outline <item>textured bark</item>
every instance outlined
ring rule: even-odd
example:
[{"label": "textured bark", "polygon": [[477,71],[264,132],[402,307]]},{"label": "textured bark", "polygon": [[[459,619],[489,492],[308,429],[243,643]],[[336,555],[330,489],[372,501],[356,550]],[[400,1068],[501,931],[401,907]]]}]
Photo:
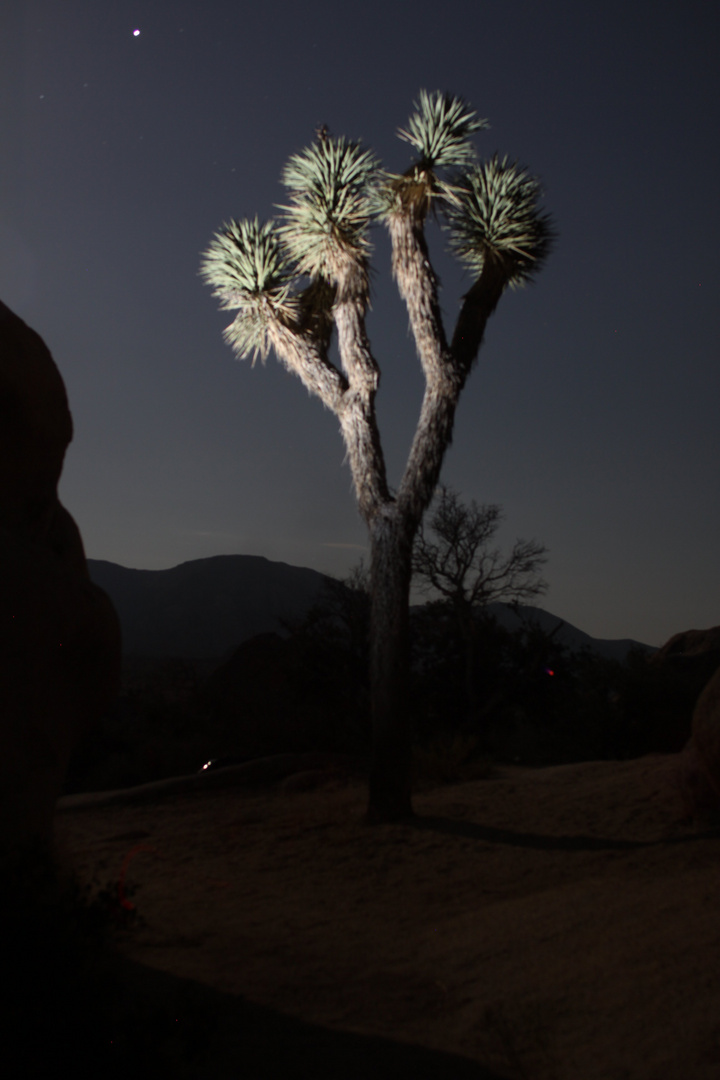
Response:
[{"label": "textured bark", "polygon": [[492,315],[503,293],[507,281],[501,265],[488,260],[481,276],[465,296],[452,339],[451,350],[458,375],[464,383],[477,357],[483,338],[488,318]]},{"label": "textured bark", "polygon": [[451,346],[447,345],[440,309],[436,277],[429,261],[422,225],[411,213],[394,216],[389,224],[393,247],[393,271],[401,294],[406,304],[416,346],[425,377],[426,385],[419,421],[398,495],[400,507],[418,526],[431,501],[440,476],[444,456],[451,443],[456,409],[463,388],[481,344],[487,320],[497,305],[505,284],[499,269],[488,263],[481,277],[465,297]]},{"label": "textured bark", "polygon": [[444,456],[451,443],[456,409],[462,386],[455,378],[441,375],[427,382],[418,423],[403,477],[398,492],[398,502],[404,515],[413,523],[415,531],[419,527],[424,513],[430,504],[439,480]]},{"label": "textured bark", "polygon": [[430,382],[452,366],[439,303],[437,279],[429,260],[429,255],[423,232],[423,223],[412,211],[393,215],[388,226],[392,244],[392,270],[401,295],[406,305],[417,350],[426,380]]},{"label": "textured bark", "polygon": [[436,489],[446,451],[451,443],[457,403],[480,346],[488,317],[493,313],[506,282],[491,264],[464,300],[451,348],[447,345],[437,293],[437,280],[430,264],[420,216],[409,211],[392,218],[389,225],[393,248],[393,271],[406,306],[426,384],[419,420],[395,505],[371,531],[372,641],[373,762],[368,807],[368,821],[392,821],[411,814],[411,733],[407,707],[407,683],[409,676],[409,591],[414,537]]},{"label": "textured bark", "polygon": [[457,371],[446,338],[439,304],[437,279],[430,263],[423,231],[423,220],[410,209],[405,213],[393,215],[389,223],[393,253],[392,260],[393,272],[407,309],[415,343],[425,378],[426,386],[417,428],[398,493],[398,501],[401,513],[416,530],[431,500],[438,481],[445,451],[451,442],[455,411],[464,380]]},{"label": "textured bark", "polygon": [[273,322],[270,328],[270,337],[274,349],[278,357],[289,370],[300,378],[308,392],[319,398],[323,404],[333,412],[338,413],[343,395],[348,390],[348,382],[327,357],[325,345],[317,340],[309,333],[303,334],[278,322]]},{"label": "textured bark", "polygon": [[363,297],[351,298],[337,301],[334,310],[341,361],[349,384],[338,409],[338,415],[352,473],[355,491],[361,516],[369,527],[380,510],[390,502],[384,458],[375,413],[375,400],[380,378],[379,368],[371,353],[365,329],[365,302]]},{"label": "textured bark", "polygon": [[411,731],[408,704],[409,652],[409,595],[411,575],[412,537],[396,508],[389,508],[376,521],[371,531],[371,631],[370,664],[373,740],[373,753],[370,777],[367,819],[369,823],[393,821],[412,816],[411,789]]}]

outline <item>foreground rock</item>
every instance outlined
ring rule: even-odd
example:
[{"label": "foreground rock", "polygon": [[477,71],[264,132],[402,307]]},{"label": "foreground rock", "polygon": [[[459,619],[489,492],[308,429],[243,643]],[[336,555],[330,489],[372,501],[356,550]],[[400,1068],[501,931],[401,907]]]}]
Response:
[{"label": "foreground rock", "polygon": [[346,755],[320,752],[277,754],[207,771],[201,770],[194,774],[168,778],[131,787],[114,790],[66,795],[58,800],[57,811],[63,811],[117,804],[125,805],[156,801],[160,798],[231,787],[258,788],[279,784],[283,791],[312,790],[351,776],[368,774],[369,762]]},{"label": "foreground rock", "polygon": [[[718,1080],[718,846],[718,832],[684,825],[672,781],[673,758],[660,755],[622,762],[590,762],[547,768],[500,768],[483,780],[428,789],[415,795],[416,821],[379,830],[365,828],[366,782],[331,785],[309,792],[234,786],[158,800],[150,805],[118,804],[63,812],[55,825],[84,882],[122,879],[138,918],[123,939],[123,954],[138,973],[131,1000],[162,976],[168,992],[192,984],[217,1022],[195,1080],[278,1077],[284,1080],[455,1079],[465,1076],[548,1080]],[[170,1013],[169,1036],[178,1039],[186,1022],[178,1011]],[[412,1062],[399,1055],[412,1049],[419,1057]]]},{"label": "foreground rock", "polygon": [[0,853],[5,860],[32,848],[50,848],[54,810],[73,746],[98,720],[119,689],[121,644],[118,620],[107,596],[90,581],[81,537],[74,520],[58,501],[57,488],[66,448],[72,437],[72,423],[63,381],[43,340],[0,302],[0,728],[3,750],[0,760]]},{"label": "foreground rock", "polygon": [[[720,668],[711,679],[699,697],[693,716],[693,745],[702,771],[705,784],[712,788],[717,807],[720,811]],[[713,798],[708,793],[708,799]]]},{"label": "foreground rock", "polygon": [[640,746],[633,746],[633,751],[646,752],[680,753],[691,738],[693,723],[693,713],[700,694],[720,666],[720,626],[703,630],[690,630],[674,635],[648,660],[646,673],[628,694],[624,704],[624,710],[631,726],[646,733]]},{"label": "foreground rock", "polygon": [[685,812],[684,821],[688,824],[695,822],[704,822],[714,824],[720,823],[720,794],[712,780],[710,772],[693,739],[691,739],[681,753],[677,755],[675,776]]},{"label": "foreground rock", "polygon": [[[678,744],[684,744],[684,749],[677,757],[676,776],[686,813],[687,819],[720,819],[720,625],[703,630],[690,630],[674,635],[649,661],[650,668],[662,672],[665,677],[662,687],[664,714],[672,716],[671,728]],[[673,744],[669,749],[680,749]]]},{"label": "foreground rock", "polygon": [[690,630],[676,634],[650,658],[650,664],[654,667],[680,671],[687,674],[701,689],[720,666],[720,625],[704,630]]}]

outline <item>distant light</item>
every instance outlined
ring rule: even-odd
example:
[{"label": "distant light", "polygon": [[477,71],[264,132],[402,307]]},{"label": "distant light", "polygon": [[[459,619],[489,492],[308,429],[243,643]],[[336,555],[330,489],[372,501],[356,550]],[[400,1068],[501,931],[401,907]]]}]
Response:
[{"label": "distant light", "polygon": [[550,676],[554,676],[555,672],[551,669],[549,668],[545,668],[545,672]]},{"label": "distant light", "polygon": [[137,37],[138,36],[140,35],[141,31],[138,29],[134,29],[133,32],[133,36]]}]

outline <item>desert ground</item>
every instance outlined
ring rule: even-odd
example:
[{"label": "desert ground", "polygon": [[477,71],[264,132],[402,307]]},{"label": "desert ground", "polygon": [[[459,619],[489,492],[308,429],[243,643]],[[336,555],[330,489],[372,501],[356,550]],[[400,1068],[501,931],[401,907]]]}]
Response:
[{"label": "desert ground", "polygon": [[[674,778],[676,758],[658,755],[625,762],[594,762],[539,769],[496,767],[485,777],[449,785],[420,785],[414,797],[416,821],[372,827],[363,824],[367,788],[362,777],[329,770],[306,771],[265,786],[148,792],[137,800],[61,799],[56,819],[57,848],[83,881],[121,882],[125,902],[138,912],[117,946],[128,969],[128,993],[168,995],[183,989],[204,1013],[207,1033],[192,1076],[226,1078],[398,1076],[535,1080],[704,1080],[720,1077],[720,830],[708,822],[686,820]],[[191,1023],[178,1007],[178,1025]]]}]

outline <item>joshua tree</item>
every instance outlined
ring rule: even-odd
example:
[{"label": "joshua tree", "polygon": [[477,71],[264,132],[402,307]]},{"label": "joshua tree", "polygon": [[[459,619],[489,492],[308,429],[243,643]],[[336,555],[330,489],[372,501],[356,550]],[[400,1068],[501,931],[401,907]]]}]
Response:
[{"label": "joshua tree", "polygon": [[518,604],[543,594],[548,586],[539,575],[540,568],[546,563],[546,548],[537,541],[517,540],[507,556],[489,547],[502,519],[501,508],[495,504],[463,504],[456,493],[442,484],[429,523],[433,538],[428,537],[421,522],[415,540],[412,565],[414,578],[422,593],[439,595],[448,606],[465,650],[465,690],[469,721],[474,720],[477,712],[475,674],[478,640],[477,611],[496,601]]},{"label": "joshua tree", "polygon": [[[521,285],[539,269],[552,243],[550,218],[539,210],[540,186],[521,166],[496,157],[477,165],[471,135],[488,125],[458,97],[422,92],[407,126],[397,133],[416,150],[416,159],[401,176],[384,172],[371,150],[322,130],[312,145],[291,157],[281,177],[290,197],[279,222],[231,221],[216,235],[203,257],[201,273],[225,308],[238,310],[224,337],[239,356],[266,357],[270,349],[337,416],[346,448],[360,514],[368,527],[370,543],[371,615],[370,672],[373,727],[373,760],[369,789],[368,821],[388,821],[411,815],[409,718],[406,709],[410,578],[414,537],[437,484],[445,452],[450,444],[456,406],[482,341],[485,325],[506,287]],[[380,372],[366,333],[365,320],[369,302],[369,225],[382,222],[391,236],[393,274],[406,305],[426,385],[419,419],[403,476],[395,492],[388,485],[375,408]],[[425,238],[425,227],[431,208],[449,232],[450,248],[471,272],[473,283],[463,300],[451,342],[447,340],[441,316],[438,289]],[[333,328],[337,333],[340,367],[328,357]]]}]

